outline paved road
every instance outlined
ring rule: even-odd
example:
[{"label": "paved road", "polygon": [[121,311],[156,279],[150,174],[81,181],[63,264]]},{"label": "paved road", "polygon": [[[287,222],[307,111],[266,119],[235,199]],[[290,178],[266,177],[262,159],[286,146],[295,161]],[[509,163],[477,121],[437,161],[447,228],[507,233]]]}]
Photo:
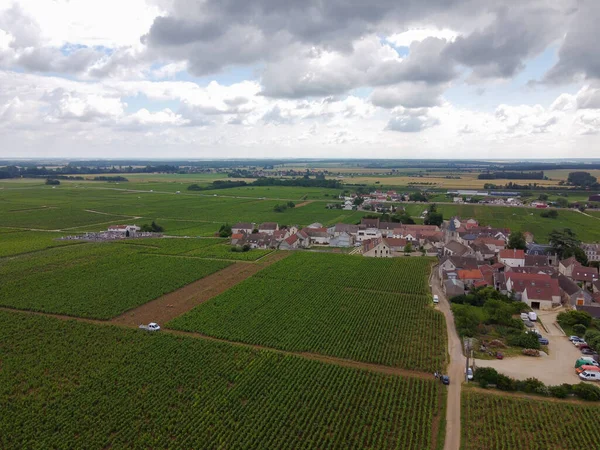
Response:
[{"label": "paved road", "polygon": [[445,316],[447,327],[449,351],[450,361],[447,372],[450,377],[451,382],[448,388],[446,415],[446,433],[444,450],[460,450],[461,426],[461,385],[463,381],[466,362],[465,358],[462,352],[462,345],[455,328],[454,319],[449,302],[441,289],[437,269],[435,265],[432,281],[432,293],[438,295],[440,302],[438,308]]}]

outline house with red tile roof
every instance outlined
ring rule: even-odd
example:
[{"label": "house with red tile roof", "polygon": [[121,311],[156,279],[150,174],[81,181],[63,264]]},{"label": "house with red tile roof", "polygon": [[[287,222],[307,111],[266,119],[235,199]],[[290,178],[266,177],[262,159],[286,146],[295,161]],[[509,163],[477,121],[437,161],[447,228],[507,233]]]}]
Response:
[{"label": "house with red tile roof", "polygon": [[525,254],[524,250],[512,249],[504,249],[499,252],[498,260],[506,266],[511,267],[520,267],[525,265]]},{"label": "house with red tile roof", "polygon": [[544,274],[528,274],[513,272],[505,272],[506,286],[507,290],[513,292],[524,302],[533,309],[537,309],[548,310],[561,304],[561,291],[557,279]]},{"label": "house with red tile roof", "polygon": [[473,269],[469,270],[457,270],[457,278],[464,283],[465,286],[473,286],[477,282],[484,281],[485,283],[484,277],[482,273],[479,269]]},{"label": "house with red tile roof", "polygon": [[594,267],[587,267],[577,264],[573,269],[571,278],[575,281],[581,283],[583,287],[592,287],[593,283],[599,279],[598,269]]},{"label": "house with red tile roof", "polygon": [[298,248],[299,244],[299,238],[297,234],[294,234],[285,239],[280,243],[279,248],[279,249],[284,250],[294,250]]}]

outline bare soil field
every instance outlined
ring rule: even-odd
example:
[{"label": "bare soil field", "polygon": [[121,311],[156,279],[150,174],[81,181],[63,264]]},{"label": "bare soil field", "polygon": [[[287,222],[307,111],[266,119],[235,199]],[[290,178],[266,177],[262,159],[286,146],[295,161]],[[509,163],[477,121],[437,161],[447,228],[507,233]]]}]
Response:
[{"label": "bare soil field", "polygon": [[248,263],[238,262],[220,271],[185,286],[181,288],[138,307],[110,320],[111,323],[130,326],[155,322],[162,324],[189,311],[198,305],[222,293],[266,267],[288,256],[286,252],[274,252],[254,263]]}]

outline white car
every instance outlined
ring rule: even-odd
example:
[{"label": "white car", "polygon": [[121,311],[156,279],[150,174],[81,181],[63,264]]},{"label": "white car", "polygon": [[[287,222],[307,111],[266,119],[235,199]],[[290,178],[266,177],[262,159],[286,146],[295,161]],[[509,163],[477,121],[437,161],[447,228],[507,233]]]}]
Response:
[{"label": "white car", "polygon": [[434,304],[438,304],[439,303],[439,299],[438,295],[433,295],[433,302]]},{"label": "white car", "polygon": [[162,328],[156,323],[152,322],[147,325],[140,325],[139,328],[144,330],[153,332],[156,331],[158,331]]},{"label": "white car", "polygon": [[523,321],[528,320],[529,320],[529,317],[527,313],[521,313],[520,316]]}]

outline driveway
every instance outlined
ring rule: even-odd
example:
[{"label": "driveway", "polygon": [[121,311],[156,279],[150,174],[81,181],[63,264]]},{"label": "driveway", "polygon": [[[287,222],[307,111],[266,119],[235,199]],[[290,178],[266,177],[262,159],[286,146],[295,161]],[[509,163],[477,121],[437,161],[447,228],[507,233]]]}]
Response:
[{"label": "driveway", "polygon": [[568,339],[556,325],[556,317],[559,311],[546,312],[542,311],[538,312],[538,316],[544,323],[546,330],[539,325],[536,326],[549,341],[549,354],[536,357],[519,356],[506,358],[502,360],[483,360],[475,359],[476,367],[491,367],[506,375],[516,379],[523,379],[534,377],[548,385],[556,385],[564,383],[575,384],[579,383],[580,379],[575,373],[574,366],[575,362],[582,354]]}]

